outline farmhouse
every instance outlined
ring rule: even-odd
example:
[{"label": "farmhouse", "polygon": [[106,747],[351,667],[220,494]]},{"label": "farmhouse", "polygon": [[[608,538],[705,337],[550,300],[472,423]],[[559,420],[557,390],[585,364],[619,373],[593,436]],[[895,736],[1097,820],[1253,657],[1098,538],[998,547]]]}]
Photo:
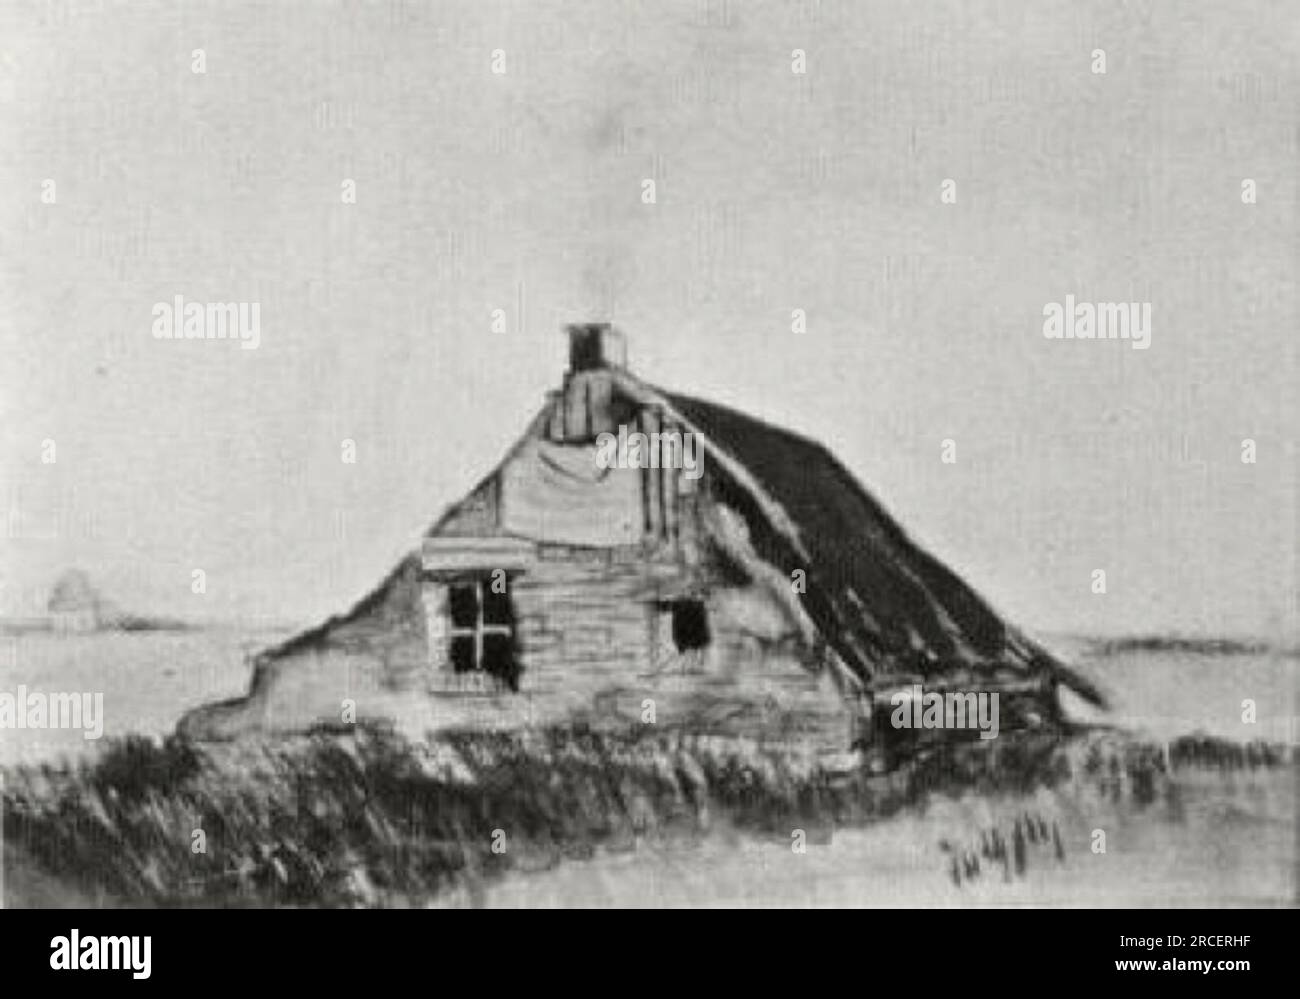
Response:
[{"label": "farmhouse", "polygon": [[[1056,687],[1064,682],[1094,701],[1098,692],[1006,623],[945,566],[921,549],[825,449],[808,440],[715,404],[660,390],[628,371],[622,334],[606,324],[571,326],[569,371],[504,460],[434,524],[420,544],[354,609],[257,656],[248,696],[194,710],[181,721],[180,731],[203,739],[376,720],[418,733],[447,728],[546,724],[579,716],[596,723],[689,725],[700,731],[787,735],[846,750],[859,730],[865,708],[900,686],[1002,691],[1002,725],[1050,723],[1056,716]],[[625,433],[691,435],[697,442],[697,475],[675,463],[598,461],[599,441]]]}]

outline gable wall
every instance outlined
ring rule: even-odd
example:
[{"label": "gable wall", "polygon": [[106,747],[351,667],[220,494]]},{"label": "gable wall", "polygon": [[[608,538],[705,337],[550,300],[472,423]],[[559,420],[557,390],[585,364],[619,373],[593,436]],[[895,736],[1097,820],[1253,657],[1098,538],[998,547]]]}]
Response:
[{"label": "gable wall", "polygon": [[[700,514],[702,504],[713,503],[706,460],[704,479],[690,480],[677,469],[617,469],[585,489],[581,477],[595,467],[594,444],[584,442],[594,426],[616,433],[617,422],[584,412],[581,402],[605,397],[582,385],[580,400],[560,398],[540,439],[524,443],[500,470],[497,511],[501,533],[532,538],[522,563],[511,568],[517,650],[523,668],[518,694],[499,688],[491,678],[452,672],[447,662],[446,588],[470,568],[486,575],[504,564],[489,541],[430,539],[425,548],[425,586],[431,641],[425,687],[445,725],[504,725],[550,722],[583,711],[595,722],[640,719],[647,699],[654,700],[657,724],[691,721],[698,727],[763,730],[794,719],[835,744],[843,741],[848,729],[846,706],[826,674],[808,669],[817,656],[764,582],[746,581],[718,562]],[[681,595],[702,598],[709,615],[711,646],[702,653],[678,654],[671,639],[671,613],[663,603]],[[645,433],[668,429],[652,411],[625,411],[617,417]],[[555,476],[555,468],[571,468],[575,474]],[[572,430],[579,440],[561,444]]]}]

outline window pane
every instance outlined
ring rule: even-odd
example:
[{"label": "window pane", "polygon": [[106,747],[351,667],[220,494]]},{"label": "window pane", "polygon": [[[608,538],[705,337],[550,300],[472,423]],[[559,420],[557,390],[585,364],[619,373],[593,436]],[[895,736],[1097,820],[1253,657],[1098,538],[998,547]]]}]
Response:
[{"label": "window pane", "polygon": [[471,584],[467,585],[452,585],[450,592],[450,613],[453,627],[475,627],[477,622],[477,587]]},{"label": "window pane", "polygon": [[451,660],[454,671],[460,673],[472,671],[478,667],[475,661],[475,644],[473,636],[457,636],[452,639],[451,646]]},{"label": "window pane", "polygon": [[507,684],[511,690],[517,690],[517,670],[515,664],[512,636],[488,633],[483,636],[483,667],[486,672],[497,677]]},{"label": "window pane", "polygon": [[[506,592],[502,593],[493,592],[493,580],[489,579],[484,581],[483,598],[483,618],[485,624],[495,624],[508,625],[513,623],[513,615],[509,591],[509,584],[507,579],[504,586]],[[497,586],[502,587],[499,582]]]},{"label": "window pane", "polygon": [[673,639],[678,651],[685,651],[704,647],[709,644],[710,636],[706,609],[703,603],[697,600],[682,600],[674,603],[672,625]]}]

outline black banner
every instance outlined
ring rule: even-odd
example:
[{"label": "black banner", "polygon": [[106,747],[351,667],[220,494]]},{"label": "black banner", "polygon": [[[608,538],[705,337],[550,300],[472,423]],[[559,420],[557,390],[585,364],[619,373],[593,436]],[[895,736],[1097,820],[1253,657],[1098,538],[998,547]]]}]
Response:
[{"label": "black banner", "polygon": [[489,972],[494,989],[516,978],[521,985],[607,982],[611,988],[652,983],[660,973],[665,983],[778,986],[789,975],[806,984],[861,975],[863,989],[879,974],[898,985],[993,987],[1047,982],[1141,988],[1252,988],[1295,980],[1295,910],[1014,910],[978,912],[913,910],[754,912],[732,910],[598,913],[588,910],[554,914],[484,915],[456,910],[358,912],[239,910],[7,910],[0,913],[7,984],[50,985],[69,978],[79,986],[118,983],[133,989],[185,986],[365,987],[437,972],[462,979]]}]

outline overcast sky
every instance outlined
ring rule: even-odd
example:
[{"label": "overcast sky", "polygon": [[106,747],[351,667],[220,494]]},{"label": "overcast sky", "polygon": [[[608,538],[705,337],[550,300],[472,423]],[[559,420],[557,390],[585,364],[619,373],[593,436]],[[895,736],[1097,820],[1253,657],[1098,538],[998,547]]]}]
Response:
[{"label": "overcast sky", "polygon": [[[563,373],[566,321],[610,318],[627,333],[632,370],[658,385],[731,405],[824,441],[918,538],[1018,623],[1039,631],[1294,633],[1296,574],[1296,108],[1300,33],[1291,3],[1104,2],[792,3],[220,3],[5,3],[0,19],[0,173],[1,609],[12,614],[40,608],[59,569],[78,564],[131,610],[309,620],[347,607],[378,579],[443,509],[493,467]],[[1151,303],[1151,346],[1043,338],[1043,307],[1065,299]],[[152,307],[174,298],[260,303],[260,345],[153,338]],[[806,311],[807,332],[791,332],[792,309]],[[1243,438],[1256,441],[1257,462],[1241,462]],[[206,572],[206,594],[191,593],[192,570]],[[1107,571],[1107,594],[1091,592],[1097,568]],[[940,201],[945,178],[956,181],[956,203]],[[343,440],[356,441],[356,464],[341,461]],[[1242,204],[1245,178],[1256,181],[1256,204]],[[941,461],[943,440],[956,441],[956,463]]]}]

